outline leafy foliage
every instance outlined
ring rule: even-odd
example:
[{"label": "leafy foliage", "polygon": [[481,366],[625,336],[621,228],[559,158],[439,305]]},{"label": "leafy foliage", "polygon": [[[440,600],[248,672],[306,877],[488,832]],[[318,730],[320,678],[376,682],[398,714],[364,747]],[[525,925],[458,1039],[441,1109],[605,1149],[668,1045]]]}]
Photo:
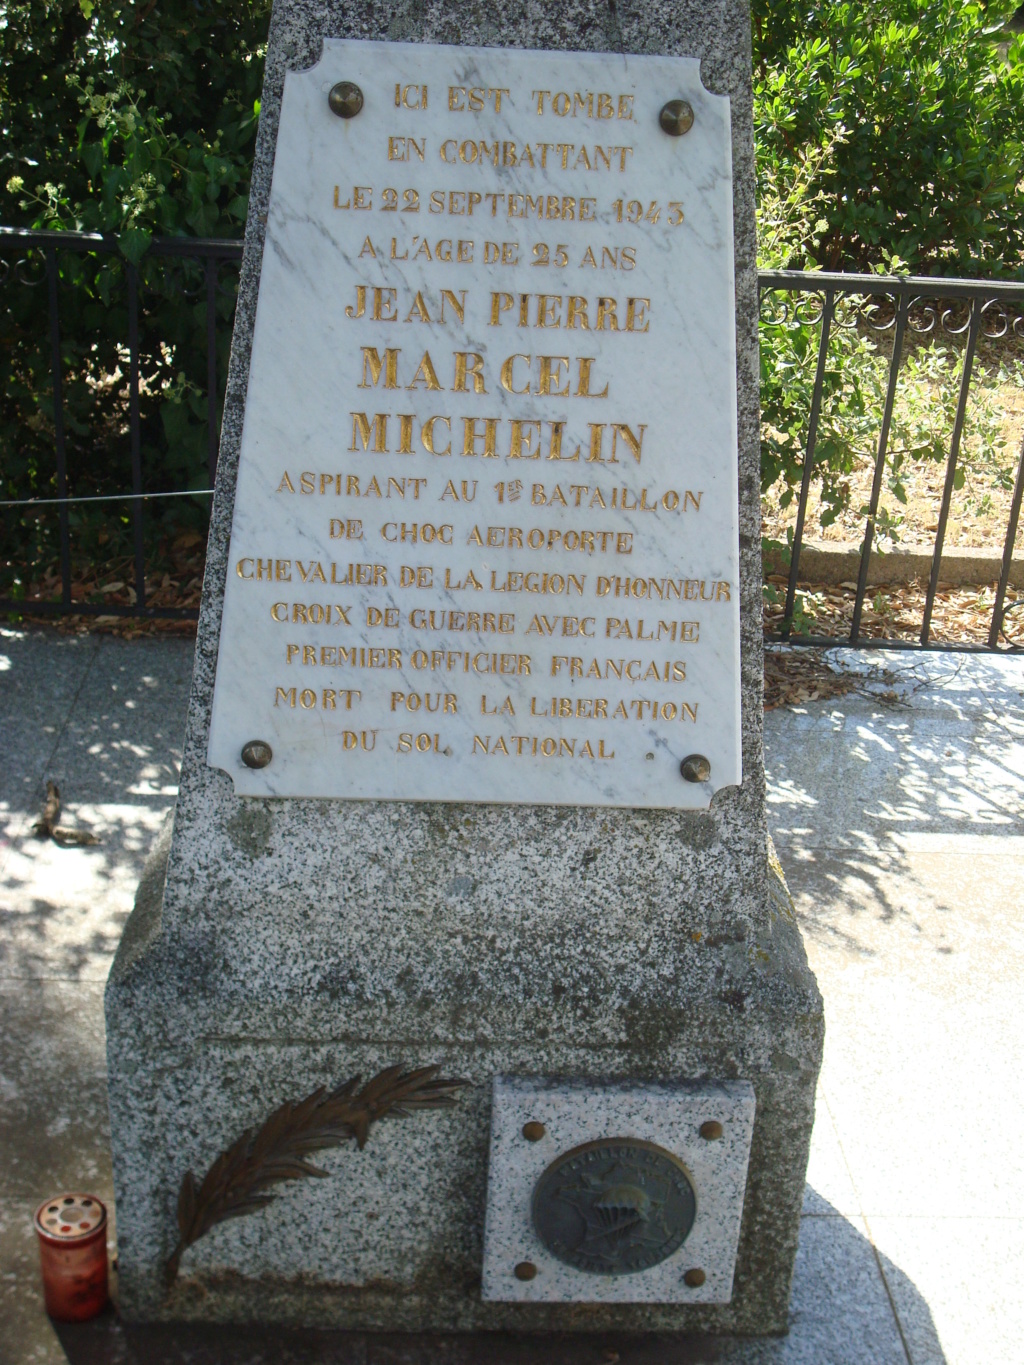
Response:
[{"label": "leafy foliage", "polygon": [[[200,489],[208,484],[206,306],[201,266],[158,263],[145,251],[154,235],[237,237],[244,222],[270,0],[140,0],[7,0],[0,13],[0,223],[118,234],[119,252],[112,256],[58,253],[69,492],[81,495],[121,491],[130,486],[126,265],[140,269],[141,458],[145,490]],[[1017,0],[753,0],[755,112],[762,265],[992,275],[1024,272],[1024,37],[1005,28]],[[37,252],[10,274],[0,297],[0,499],[55,495],[54,410],[43,261]],[[815,471],[825,524],[847,504],[851,468],[873,444],[885,359],[864,329],[839,329],[828,354]],[[818,335],[812,321],[762,328],[763,485],[791,498],[799,477]],[[0,593],[17,595],[36,569],[55,561],[56,512],[0,510]],[[68,511],[74,551],[82,559],[117,557],[131,551],[132,521],[122,503]],[[208,503],[198,499],[147,505],[146,526],[155,538],[202,532]],[[934,457],[938,448],[918,427],[931,410],[921,402],[907,432],[894,432],[905,461]],[[226,290],[217,295],[217,374],[223,387],[233,304],[231,271],[224,271]]]},{"label": "leafy foliage", "polygon": [[787,244],[793,266],[815,263],[826,269],[876,268],[895,254],[914,272],[975,275],[1018,272],[1024,262],[1024,134],[1019,113],[1024,103],[1024,39],[996,43],[1015,7],[1013,0],[932,0],[860,0],[856,3],[786,4],[777,9],[760,0],[754,6],[759,48],[755,62],[755,116],[761,197],[785,200],[794,185],[804,182],[804,202],[814,204],[813,216],[795,221]]},{"label": "leafy foliage", "polygon": [[[95,4],[90,0],[9,0],[0,16],[0,221],[9,225],[118,234],[119,252],[110,255],[58,252],[61,345],[70,494],[82,496],[123,490],[131,485],[128,422],[128,330],[127,263],[140,267],[140,405],[143,487],[147,492],[207,486],[206,311],[203,266],[184,261],[171,266],[144,255],[153,235],[237,237],[244,226],[269,0],[232,0],[212,6],[193,1]],[[12,264],[0,301],[0,499],[56,495],[54,411],[44,260],[7,242],[3,256]],[[0,592],[15,595],[37,567],[55,559],[56,513],[13,509],[0,513],[6,563],[0,563]],[[131,540],[131,512],[122,503],[69,511],[74,553],[84,557],[124,552]],[[167,502],[146,519],[150,539],[206,524],[207,499]],[[233,271],[227,269],[215,305],[222,324],[232,317]],[[229,327],[217,327],[217,371],[221,389],[226,375]]]},{"label": "leafy foliage", "polygon": [[[863,0],[859,3],[777,5],[754,0],[755,104],[761,263],[764,267],[986,276],[1024,273],[1024,42],[1003,28],[1016,7],[1012,0],[934,0]],[[820,525],[829,526],[850,504],[850,475],[858,462],[873,458],[885,395],[890,357],[868,326],[834,327],[825,363],[813,478],[818,496]],[[815,310],[791,306],[785,317],[769,304],[761,329],[762,490],[773,490],[782,508],[793,502],[801,479],[820,334]],[[875,528],[891,541],[898,538],[907,461],[945,459],[956,394],[957,349],[940,343],[906,344],[885,476],[892,506],[883,509]],[[983,397],[970,416],[984,458],[991,456],[1000,440],[998,418]]]}]

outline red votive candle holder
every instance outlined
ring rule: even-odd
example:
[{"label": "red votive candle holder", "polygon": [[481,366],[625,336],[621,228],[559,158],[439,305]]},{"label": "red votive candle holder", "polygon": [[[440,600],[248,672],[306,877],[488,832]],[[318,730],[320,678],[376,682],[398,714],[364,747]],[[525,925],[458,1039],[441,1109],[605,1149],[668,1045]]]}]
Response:
[{"label": "red votive candle holder", "polygon": [[46,1311],[54,1320],[70,1322],[84,1321],[100,1313],[108,1302],[107,1213],[105,1205],[93,1195],[64,1192],[46,1201],[37,1209],[33,1219],[40,1246],[41,1267]]}]

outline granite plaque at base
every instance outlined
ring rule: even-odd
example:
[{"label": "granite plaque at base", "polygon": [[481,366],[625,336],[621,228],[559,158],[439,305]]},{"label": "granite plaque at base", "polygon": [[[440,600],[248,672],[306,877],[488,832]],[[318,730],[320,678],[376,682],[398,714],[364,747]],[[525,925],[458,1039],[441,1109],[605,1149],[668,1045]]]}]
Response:
[{"label": "granite plaque at base", "polygon": [[121,1312],[129,1319],[259,1320],[383,1329],[784,1331],[822,1039],[821,1003],[766,827],[762,748],[759,457],[749,22],[745,4],[545,5],[485,19],[477,8],[278,1],[274,6],[181,783],[174,821],[148,867],[106,990]]}]

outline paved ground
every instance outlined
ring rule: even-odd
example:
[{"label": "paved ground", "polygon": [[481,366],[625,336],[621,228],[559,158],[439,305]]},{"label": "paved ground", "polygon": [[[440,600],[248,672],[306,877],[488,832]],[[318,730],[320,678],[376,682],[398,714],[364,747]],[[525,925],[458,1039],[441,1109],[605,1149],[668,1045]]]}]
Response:
[{"label": "paved ground", "polygon": [[[739,1365],[1008,1365],[1024,1360],[1024,1179],[1021,972],[1024,944],[1018,922],[1024,884],[1024,659],[889,658],[896,685],[867,677],[861,693],[770,714],[766,726],[774,830],[826,1002],[828,1033],[788,1339],[768,1342],[396,1338],[228,1329],[125,1329],[112,1312],[89,1326],[55,1329],[42,1312],[30,1215],[35,1201],[66,1185],[110,1195],[101,1002],[103,983],[149,842],[173,796],[191,661],[189,642],[61,636],[42,631],[0,631],[0,1362],[54,1364],[286,1365],[317,1361],[351,1365],[469,1365],[479,1361],[526,1365],[672,1365],[717,1359]],[[48,777],[63,788],[67,822],[85,824],[103,839],[96,848],[61,848],[30,836]],[[847,665],[872,672],[866,655],[845,655]]]}]

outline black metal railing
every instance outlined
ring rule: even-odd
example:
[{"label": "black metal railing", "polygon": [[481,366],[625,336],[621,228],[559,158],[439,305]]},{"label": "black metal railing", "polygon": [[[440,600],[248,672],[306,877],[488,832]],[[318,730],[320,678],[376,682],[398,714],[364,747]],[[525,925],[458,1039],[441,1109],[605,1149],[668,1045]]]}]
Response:
[{"label": "black metal railing", "polygon": [[[0,287],[12,282],[31,288],[46,283],[50,366],[55,497],[1,500],[0,508],[56,506],[59,524],[58,545],[61,589],[59,601],[0,597],[0,610],[53,615],[89,615],[197,619],[198,608],[155,606],[147,604],[144,525],[145,503],[156,499],[212,496],[218,452],[221,404],[217,358],[218,332],[218,300],[224,266],[237,267],[242,255],[241,241],[193,238],[155,238],[142,259],[198,263],[201,267],[205,307],[207,456],[208,488],[144,492],[140,408],[140,269],[138,263],[120,256],[120,240],[113,235],[0,227]],[[80,256],[117,256],[123,268],[127,324],[128,449],[131,491],[80,497],[70,496],[61,331],[61,274],[58,253],[70,252]],[[130,503],[132,524],[134,600],[131,604],[73,602],[69,509],[101,502]],[[183,294],[195,294],[182,280],[179,287]],[[40,252],[44,263],[41,275],[37,269]]]},{"label": "black metal railing", "polygon": [[[978,344],[1024,337],[1024,283],[781,271],[762,271],[759,279],[762,326],[799,328],[818,333],[812,380],[781,626],[765,638],[812,644],[907,648],[995,649],[1014,646],[1003,631],[1007,612],[1019,603],[1006,603],[1024,488],[1024,443],[1018,458],[992,611],[985,642],[954,645],[933,640],[932,622]],[[1,507],[57,507],[60,600],[0,597],[0,612],[196,618],[196,607],[151,606],[147,601],[144,526],[145,504],[152,499],[211,496],[216,471],[222,374],[217,373],[218,328],[230,328],[230,312],[217,313],[223,269],[237,270],[243,247],[239,241],[181,238],[154,239],[143,259],[189,261],[201,268],[201,290],[205,295],[207,488],[147,492],[143,486],[140,410],[140,269],[133,261],[123,261],[127,311],[128,462],[132,489],[91,497],[70,496],[61,339],[61,271],[58,252],[115,256],[121,249],[115,236],[0,228],[0,284],[46,285],[51,381],[54,497],[9,499]],[[891,348],[884,402],[879,416],[870,501],[867,507],[850,628],[842,637],[794,632],[793,623],[801,583],[800,568],[809,498],[816,466],[831,341],[842,327],[887,335]],[[864,633],[863,618],[880,500],[901,371],[910,345],[940,332],[959,349],[959,386],[920,629],[915,640],[882,638]],[[125,604],[73,601],[69,508],[96,501],[129,502],[132,522],[134,602]],[[43,254],[44,272],[33,276],[27,265],[31,253]]]},{"label": "black metal railing", "polygon": [[[1009,583],[1024,488],[1024,440],[1019,453],[994,600],[985,643],[933,642],[932,621],[978,343],[996,343],[1012,338],[1024,340],[1024,283],[816,272],[762,271],[759,277],[761,324],[816,328],[818,341],[781,628],[765,637],[795,643],[896,648],[996,650],[1004,630]],[[809,496],[815,467],[830,340],[837,326],[890,335],[891,349],[884,402],[879,421],[870,499],[867,509],[849,634],[842,638],[792,632]],[[916,640],[870,637],[862,635],[862,621],[890,434],[900,375],[911,343],[939,333],[962,346],[958,391],[920,629]]]}]

